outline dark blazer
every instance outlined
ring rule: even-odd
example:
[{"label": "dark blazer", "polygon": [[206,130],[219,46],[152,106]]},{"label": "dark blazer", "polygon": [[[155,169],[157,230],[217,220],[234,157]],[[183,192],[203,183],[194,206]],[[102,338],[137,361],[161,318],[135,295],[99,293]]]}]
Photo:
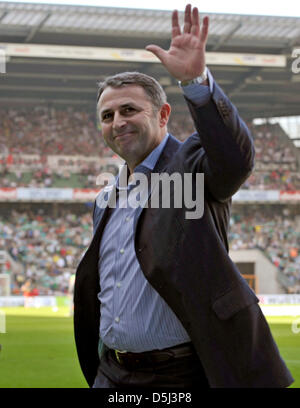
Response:
[{"label": "dark blazer", "polygon": [[[228,255],[227,233],[229,226],[231,198],[250,174],[254,165],[254,147],[249,131],[234,107],[215,82],[212,97],[206,105],[199,108],[187,101],[197,132],[183,143],[170,136],[153,172],[180,173],[204,173],[204,213],[200,219],[186,219],[186,208],[140,208],[135,214],[135,249],[142,271],[149,282],[165,300],[177,316],[188,333],[194,345],[211,387],[285,387],[291,384],[293,379],[280,355],[267,323],[258,305],[258,300]],[[102,208],[98,205],[104,195],[101,191],[94,207],[94,236],[77,269],[74,299],[74,325],[77,350],[82,370],[89,385],[93,385],[101,355],[105,349],[103,343],[98,350],[99,337],[100,305],[97,296],[99,290],[98,259],[99,245],[103,230],[110,214],[110,207]]]}]

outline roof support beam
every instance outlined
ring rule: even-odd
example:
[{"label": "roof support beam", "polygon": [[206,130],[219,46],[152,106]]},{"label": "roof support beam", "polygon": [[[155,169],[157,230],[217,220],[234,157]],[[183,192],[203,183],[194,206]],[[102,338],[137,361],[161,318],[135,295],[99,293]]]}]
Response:
[{"label": "roof support beam", "polygon": [[52,13],[48,12],[38,25],[34,27],[33,28],[25,39],[24,42],[27,43],[32,40],[32,39],[39,30],[47,20],[50,16],[51,14]]},{"label": "roof support beam", "polygon": [[211,51],[216,51],[231,38],[234,34],[242,25],[242,23],[240,22],[238,23],[237,23],[233,26],[232,30],[230,30],[228,34],[221,37],[216,44],[212,47]]},{"label": "roof support beam", "polygon": [[6,16],[8,12],[7,11],[3,12],[3,13],[0,17],[0,23],[2,19]]},{"label": "roof support beam", "polygon": [[237,93],[243,90],[247,84],[246,80],[254,76],[257,76],[261,70],[261,68],[259,67],[253,67],[248,71],[241,75],[239,79],[238,79],[234,82],[234,86],[227,90],[227,93],[230,98],[233,95],[231,94]]}]

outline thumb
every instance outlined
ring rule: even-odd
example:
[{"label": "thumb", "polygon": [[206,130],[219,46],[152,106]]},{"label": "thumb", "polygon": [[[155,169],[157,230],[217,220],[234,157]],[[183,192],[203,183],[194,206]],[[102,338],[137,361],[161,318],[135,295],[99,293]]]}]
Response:
[{"label": "thumb", "polygon": [[155,45],[149,45],[145,47],[147,51],[149,51],[153,53],[163,64],[166,57],[167,53],[167,52],[160,47]]}]

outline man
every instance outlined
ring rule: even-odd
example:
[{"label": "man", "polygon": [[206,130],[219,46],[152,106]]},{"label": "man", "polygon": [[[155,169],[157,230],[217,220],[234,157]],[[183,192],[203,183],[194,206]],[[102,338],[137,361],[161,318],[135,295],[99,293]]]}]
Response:
[{"label": "man", "polygon": [[[80,364],[89,385],[96,388],[115,387],[287,387],[293,380],[281,358],[268,326],[257,304],[258,300],[228,256],[227,230],[229,223],[231,198],[253,170],[254,154],[253,144],[247,128],[234,107],[214,81],[205,64],[205,48],[208,32],[208,18],[204,18],[200,27],[198,10],[188,5],[185,10],[183,33],[179,26],[177,10],[172,14],[172,41],[168,52],[152,44],[146,48],[157,55],[168,71],[179,81],[197,130],[185,143],[181,143],[166,132],[171,109],[160,86],[153,78],[137,73],[125,73],[108,78],[99,87],[98,109],[103,136],[109,146],[126,161],[129,171],[121,172],[115,184],[100,191],[94,207],[94,237],[77,270],[75,285],[74,306],[75,337]],[[186,174],[192,175],[192,191],[202,190],[197,174],[204,173],[203,212],[198,216],[187,216],[187,205],[166,207],[150,205],[155,194],[161,199],[165,193],[158,183],[140,189],[140,207],[127,205],[136,180],[153,180],[151,175],[163,173],[170,175],[177,174],[182,180]],[[174,186],[170,191],[175,196]]]}]

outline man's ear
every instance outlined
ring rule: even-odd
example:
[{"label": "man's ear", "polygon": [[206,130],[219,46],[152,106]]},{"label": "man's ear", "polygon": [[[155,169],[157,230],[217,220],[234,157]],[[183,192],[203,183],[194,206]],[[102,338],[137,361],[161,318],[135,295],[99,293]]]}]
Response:
[{"label": "man's ear", "polygon": [[164,103],[160,109],[159,114],[159,119],[160,127],[163,127],[167,125],[171,112],[171,106],[167,103]]}]

